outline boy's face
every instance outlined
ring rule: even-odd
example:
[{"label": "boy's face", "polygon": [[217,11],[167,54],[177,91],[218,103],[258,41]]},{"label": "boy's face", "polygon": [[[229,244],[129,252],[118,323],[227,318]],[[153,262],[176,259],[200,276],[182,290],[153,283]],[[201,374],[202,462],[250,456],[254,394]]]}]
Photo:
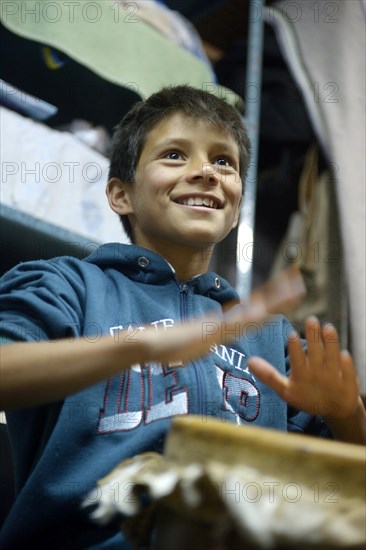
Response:
[{"label": "boy's face", "polygon": [[135,183],[131,185],[124,185],[124,192],[119,209],[113,208],[120,214],[128,214],[133,228],[135,244],[149,248],[163,254],[170,248],[172,252],[176,246],[201,247],[211,246],[222,240],[237,223],[242,195],[242,184],[239,174],[239,149],[234,139],[220,130],[201,120],[189,119],[178,112],[156,125],[148,135],[136,171]]}]

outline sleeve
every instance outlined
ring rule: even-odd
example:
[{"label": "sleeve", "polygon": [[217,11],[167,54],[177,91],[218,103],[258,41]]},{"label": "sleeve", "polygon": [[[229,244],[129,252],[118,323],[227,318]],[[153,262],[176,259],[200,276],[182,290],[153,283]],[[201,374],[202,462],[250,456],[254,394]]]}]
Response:
[{"label": "sleeve", "polygon": [[308,435],[317,436],[324,438],[333,439],[331,431],[320,416],[312,416],[306,413],[297,410],[289,406],[288,411],[288,431],[291,432],[304,433]]},{"label": "sleeve", "polygon": [[0,333],[2,341],[32,341],[53,340],[68,337],[76,337],[81,335],[83,321],[84,299],[84,291],[81,278],[75,269],[64,264],[61,258],[56,260],[28,262],[20,264],[6,273],[0,281]]}]

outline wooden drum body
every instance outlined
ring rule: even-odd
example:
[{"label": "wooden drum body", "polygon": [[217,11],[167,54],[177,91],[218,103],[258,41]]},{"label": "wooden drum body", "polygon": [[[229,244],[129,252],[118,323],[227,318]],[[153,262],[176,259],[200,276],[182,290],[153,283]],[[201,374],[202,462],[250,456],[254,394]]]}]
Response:
[{"label": "wooden drum body", "polygon": [[[308,549],[364,548],[366,543],[366,447],[330,441],[298,434],[283,433],[268,429],[224,423],[216,419],[189,416],[176,418],[167,437],[164,454],[146,453],[123,463],[99,483],[103,496],[106,488],[116,481],[130,487],[129,497],[121,495],[115,508],[130,518],[122,522],[122,528],[136,548],[146,547],[146,539],[153,550],[201,550]],[[128,500],[136,504],[126,508]]]}]

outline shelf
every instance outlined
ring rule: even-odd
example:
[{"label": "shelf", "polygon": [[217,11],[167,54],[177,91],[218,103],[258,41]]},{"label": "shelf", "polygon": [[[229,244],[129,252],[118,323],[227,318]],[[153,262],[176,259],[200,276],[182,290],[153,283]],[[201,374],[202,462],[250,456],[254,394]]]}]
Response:
[{"label": "shelf", "polygon": [[67,230],[5,205],[1,203],[0,210],[0,230],[1,234],[0,247],[1,256],[0,269],[1,274],[20,262],[31,260],[46,259],[62,255],[67,255],[79,258],[85,257],[94,251],[101,243],[87,239],[83,236]]}]

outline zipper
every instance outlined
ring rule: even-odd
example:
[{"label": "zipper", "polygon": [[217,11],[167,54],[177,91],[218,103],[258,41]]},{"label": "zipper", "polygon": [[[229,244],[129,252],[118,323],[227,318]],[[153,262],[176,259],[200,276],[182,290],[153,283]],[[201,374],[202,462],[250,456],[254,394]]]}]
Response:
[{"label": "zipper", "polygon": [[[185,283],[179,285],[180,295],[181,319],[182,321],[187,320],[188,316],[187,315],[187,307],[189,286]],[[202,416],[205,412],[203,409],[203,387],[202,378],[200,373],[200,369],[196,365],[194,361],[191,361],[195,375],[196,379],[198,393],[199,405],[199,411]]]}]

